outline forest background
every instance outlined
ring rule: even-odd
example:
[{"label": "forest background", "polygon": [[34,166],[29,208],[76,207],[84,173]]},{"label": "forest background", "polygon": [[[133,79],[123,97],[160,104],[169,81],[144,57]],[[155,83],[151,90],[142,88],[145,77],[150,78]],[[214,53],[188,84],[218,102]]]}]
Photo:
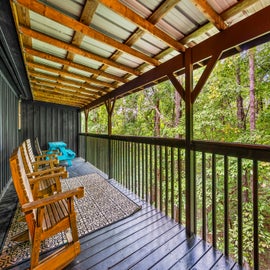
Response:
[{"label": "forest background", "polygon": [[[194,140],[202,140],[224,142],[235,142],[247,144],[257,144],[270,145],[270,42],[219,61],[203,89],[194,104],[193,110],[194,114]],[[119,135],[171,137],[184,139],[185,133],[185,106],[184,102],[169,80],[138,92],[127,96],[116,101],[112,117],[112,134]],[[261,269],[270,269],[270,188],[269,171],[265,168],[265,172],[260,179],[259,223],[261,264]],[[105,106],[101,106],[89,112],[87,133],[107,134],[107,112]],[[244,228],[245,234],[244,241],[246,248],[244,255],[247,268],[252,268],[252,226],[249,222],[252,218],[251,201],[248,195],[244,199],[246,203],[244,207],[247,213],[244,222]],[[194,71],[194,86],[205,68],[203,67]],[[230,233],[235,239],[235,246],[237,246],[237,227],[232,224]],[[246,182],[251,177],[249,164],[243,165],[246,169]],[[81,116],[81,124],[82,132],[85,132],[84,112]],[[180,76],[178,80],[184,85],[184,78]],[[222,203],[223,198],[221,196],[216,199]],[[233,254],[235,248],[233,244],[230,248]],[[232,185],[232,190],[235,189],[235,181]],[[222,215],[216,218],[223,219]],[[219,246],[220,250],[224,248]]]}]

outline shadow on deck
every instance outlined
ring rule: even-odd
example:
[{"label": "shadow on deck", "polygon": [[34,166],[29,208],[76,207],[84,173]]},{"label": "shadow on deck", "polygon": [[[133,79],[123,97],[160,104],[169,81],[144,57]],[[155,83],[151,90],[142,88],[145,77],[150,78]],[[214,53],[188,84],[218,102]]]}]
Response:
[{"label": "shadow on deck", "polygon": [[[227,258],[220,252],[216,250],[210,245],[198,237],[194,236],[189,238],[187,237],[185,228],[174,221],[157,210],[148,203],[141,200],[135,195],[112,179],[110,183],[138,204],[142,205],[142,209],[134,214],[120,221],[101,229],[81,238],[81,252],[77,258],[68,266],[64,269],[96,269],[100,270],[107,269],[136,269],[140,270],[149,269],[191,269],[195,270],[218,269],[243,269],[238,264]],[[106,175],[87,162],[80,158],[76,158],[71,166],[67,168],[70,177],[74,177],[97,172],[106,178]],[[29,266],[29,260],[23,263],[10,269],[27,269]],[[11,207],[11,201],[4,198],[1,202],[0,209],[6,201],[6,207]],[[13,193],[9,190],[8,195]]]}]

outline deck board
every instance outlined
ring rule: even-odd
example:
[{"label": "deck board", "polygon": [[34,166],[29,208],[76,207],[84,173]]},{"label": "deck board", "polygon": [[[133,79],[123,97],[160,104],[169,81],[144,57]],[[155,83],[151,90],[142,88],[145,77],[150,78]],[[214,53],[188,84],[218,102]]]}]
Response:
[{"label": "deck board", "polygon": [[[195,236],[188,238],[185,228],[174,221],[157,210],[149,204],[140,200],[137,196],[114,180],[109,180],[109,182],[137,203],[142,206],[141,210],[128,217],[117,222],[95,231],[85,236],[80,239],[81,247],[81,253],[65,268],[66,270],[85,269],[99,270],[108,269],[118,270],[133,269],[143,270],[146,269],[189,269],[196,270],[219,269],[243,269],[232,260],[227,258],[220,252],[215,249],[200,238]],[[70,177],[74,177],[95,172],[100,173],[103,177],[107,176],[87,162],[80,158],[76,158],[72,163],[73,165],[67,168]],[[27,269],[29,266],[29,260],[19,265],[10,269]]]}]

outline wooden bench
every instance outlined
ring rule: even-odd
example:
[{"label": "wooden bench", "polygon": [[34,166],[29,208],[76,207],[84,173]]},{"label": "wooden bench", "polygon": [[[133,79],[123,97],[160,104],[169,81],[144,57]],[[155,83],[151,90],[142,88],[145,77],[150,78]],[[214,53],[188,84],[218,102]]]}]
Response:
[{"label": "wooden bench", "polygon": [[[24,167],[20,148],[17,148],[10,158],[10,165],[12,177],[22,211],[25,215],[25,219],[27,223],[29,232],[29,239],[31,243],[31,250],[30,269],[62,269],[72,261],[80,252],[80,244],[78,239],[78,235],[76,221],[76,214],[74,208],[74,196],[81,198],[84,194],[84,187],[79,187],[70,191],[62,192],[40,199],[34,200],[33,194]],[[41,260],[39,258],[41,241],[42,241],[60,232],[65,232],[67,237],[67,243],[64,247],[59,248],[50,255]]]},{"label": "wooden bench", "polygon": [[35,148],[38,155],[41,156],[46,155],[51,156],[49,155],[53,154],[57,157],[58,155],[62,155],[61,154],[59,150],[52,151],[46,150],[42,150],[40,146],[38,137],[35,137],[34,142]]},{"label": "wooden bench", "polygon": [[[20,147],[25,171],[29,180],[33,193],[35,199],[38,197],[43,197],[47,195],[53,194],[55,192],[60,192],[62,191],[60,178],[68,178],[68,173],[65,167],[55,167],[54,164],[50,164],[49,168],[45,167],[40,170],[34,171],[34,168],[37,169],[31,162],[27,151],[25,142],[23,142]],[[39,181],[40,177],[42,177],[43,181]]]},{"label": "wooden bench", "polygon": [[35,171],[36,171],[42,167],[50,167],[52,168],[58,165],[59,165],[59,161],[56,156],[55,154],[36,156],[34,154],[32,146],[31,141],[30,139],[26,139],[22,144],[23,145],[25,145],[29,158],[33,166],[34,170]]}]

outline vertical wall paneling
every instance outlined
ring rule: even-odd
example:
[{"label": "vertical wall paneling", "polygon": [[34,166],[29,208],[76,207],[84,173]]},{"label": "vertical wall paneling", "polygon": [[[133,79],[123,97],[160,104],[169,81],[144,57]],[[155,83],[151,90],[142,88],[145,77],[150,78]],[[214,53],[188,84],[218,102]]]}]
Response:
[{"label": "vertical wall paneling", "polygon": [[78,135],[78,109],[73,107],[63,106],[46,103],[36,102],[32,102],[24,101],[22,104],[22,132],[21,141],[30,138],[34,143],[34,138],[38,137],[42,149],[47,149],[47,143],[50,141],[63,141],[67,143],[68,147],[78,153],[77,133]]},{"label": "vertical wall paneling", "polygon": [[13,90],[11,85],[0,70],[0,198],[11,177],[9,166],[9,158],[11,154],[14,149],[18,144],[18,109],[18,100],[17,96]]}]

